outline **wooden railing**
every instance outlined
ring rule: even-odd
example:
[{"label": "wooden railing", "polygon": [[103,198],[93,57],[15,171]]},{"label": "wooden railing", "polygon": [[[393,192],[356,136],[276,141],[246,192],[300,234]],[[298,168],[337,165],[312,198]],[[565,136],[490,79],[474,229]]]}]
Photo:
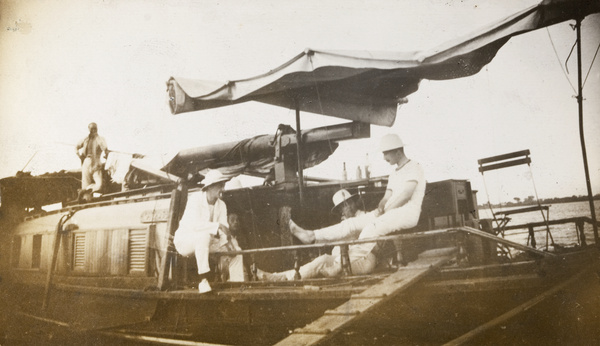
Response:
[{"label": "wooden railing", "polygon": [[[529,234],[531,241],[532,246],[536,246],[535,237],[535,227],[546,227],[546,225],[558,225],[570,223],[575,223],[576,234],[578,241],[581,246],[586,246],[587,244],[586,237],[584,232],[584,228],[585,224],[593,225],[593,220],[589,217],[574,217],[572,218],[568,218],[553,220],[548,220],[545,222],[534,222],[530,223],[513,225],[505,227],[505,231],[512,230],[517,230],[526,229]],[[513,232],[509,234],[511,235],[519,234],[519,232]]]},{"label": "wooden railing", "polygon": [[[349,246],[361,244],[388,241],[392,241],[396,242],[405,240],[427,238],[439,236],[445,234],[456,232],[457,228],[448,228],[431,231],[392,235],[374,238],[347,241],[343,241],[309,244],[272,247],[235,251],[215,252],[210,255],[219,258],[222,256],[230,256],[245,255],[251,258],[251,272],[249,276],[252,281],[257,280],[257,270],[254,256],[260,254],[278,252],[292,252],[294,255],[294,268],[296,271],[296,277],[300,279],[299,267],[300,269],[300,258],[298,254],[299,251],[314,249],[323,249],[335,246],[339,246],[341,255],[341,269],[345,276],[351,274],[350,262],[348,252]],[[219,272],[216,276],[219,277]]]},{"label": "wooden railing", "polygon": [[[376,242],[389,241],[400,242],[404,240],[438,237],[441,235],[460,234],[464,235],[468,234],[474,236],[541,257],[556,257],[556,254],[546,251],[542,251],[530,246],[517,243],[478,229],[472,227],[462,226],[429,231],[404,234],[399,234],[367,239],[301,245],[283,246],[245,250],[211,253],[212,256],[230,256],[243,255],[250,256],[253,269],[251,275],[251,280],[256,280],[256,267],[253,255],[276,252],[290,252],[294,253],[296,274],[299,278],[299,260],[298,251],[314,249],[322,249],[334,246],[340,246],[342,258],[342,273],[351,273],[348,255],[348,250],[349,246],[353,245]],[[585,246],[585,237],[582,226],[586,223],[593,223],[590,217],[578,217],[551,221],[550,224],[561,224],[573,222],[576,224],[578,234],[582,240],[581,245]],[[544,222],[512,226],[511,229],[525,228],[537,226],[545,226]],[[464,241],[457,237],[456,242],[460,253],[466,253]]]}]

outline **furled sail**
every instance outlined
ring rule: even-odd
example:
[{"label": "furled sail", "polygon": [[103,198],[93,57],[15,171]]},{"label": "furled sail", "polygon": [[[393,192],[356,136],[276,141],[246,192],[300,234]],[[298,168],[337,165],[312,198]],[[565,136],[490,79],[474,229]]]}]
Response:
[{"label": "furled sail", "polygon": [[[239,141],[219,144],[183,150],[177,153],[161,170],[181,177],[188,173],[194,173],[209,168],[213,169],[218,168],[231,175],[244,174],[259,176],[266,176],[273,166],[278,155],[277,146],[286,155],[295,155],[296,131],[285,125],[280,125],[276,135],[261,135]],[[327,159],[338,147],[337,141],[349,139],[366,138],[370,137],[370,126],[363,123],[355,122],[304,130],[302,134],[303,149],[304,153],[303,162],[304,169],[315,166]]]},{"label": "furled sail", "polygon": [[167,81],[170,107],[173,114],[215,108],[250,101],[256,101],[284,107],[378,125],[391,126],[394,122],[398,105],[406,101],[405,97],[418,90],[421,79],[441,80],[465,77],[475,74],[493,59],[498,51],[511,37],[567,20],[583,17],[591,13],[600,12],[600,1],[578,0],[546,0],[460,39],[452,41],[430,50],[410,52],[379,52],[306,50],[284,64],[262,75],[237,81],[223,82],[193,80],[172,77]]}]

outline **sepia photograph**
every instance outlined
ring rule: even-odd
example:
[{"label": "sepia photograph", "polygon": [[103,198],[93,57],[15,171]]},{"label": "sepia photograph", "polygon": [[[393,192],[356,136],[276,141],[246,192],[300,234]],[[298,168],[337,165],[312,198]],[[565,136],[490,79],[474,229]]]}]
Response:
[{"label": "sepia photograph", "polygon": [[221,0],[0,0],[0,346],[31,345],[600,345],[600,55],[600,0]]}]

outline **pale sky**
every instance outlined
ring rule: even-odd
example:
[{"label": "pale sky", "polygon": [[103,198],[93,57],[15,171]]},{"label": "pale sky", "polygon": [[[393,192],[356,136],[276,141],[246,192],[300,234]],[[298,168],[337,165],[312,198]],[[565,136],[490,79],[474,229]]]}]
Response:
[{"label": "pale sky", "polygon": [[[87,123],[95,121],[112,150],[153,154],[242,139],[259,134],[274,134],[279,123],[296,124],[293,110],[254,103],[171,116],[166,103],[166,82],[170,76],[216,80],[236,80],[268,72],[306,49],[405,51],[433,48],[533,4],[538,1],[438,1],[344,0],[266,1],[100,1],[62,0],[14,1],[0,0],[0,177],[11,176],[23,168],[37,173],[77,167],[78,161],[71,146],[87,134]],[[486,200],[483,183],[477,169],[477,159],[523,149],[531,149],[533,181],[540,198],[586,194],[579,138],[577,105],[572,86],[576,85],[576,55],[567,62],[569,74],[562,70],[576,37],[570,22],[514,37],[501,49],[493,61],[475,76],[441,82],[424,80],[399,111],[393,128],[372,126],[370,139],[342,142],[338,151],[328,160],[305,174],[341,178],[342,163],[346,161],[350,178],[368,153],[375,175],[383,175],[390,170],[376,150],[380,135],[397,132],[407,144],[407,155],[423,164],[428,180],[469,179],[480,192],[479,201]],[[588,75],[584,90],[584,125],[594,194],[600,191],[600,56]],[[530,175],[526,167],[504,170],[485,178],[493,202],[505,202],[535,194]],[[585,77],[600,41],[600,15],[594,14],[583,21],[583,72]],[[302,126],[308,128],[346,121],[303,113]]]}]

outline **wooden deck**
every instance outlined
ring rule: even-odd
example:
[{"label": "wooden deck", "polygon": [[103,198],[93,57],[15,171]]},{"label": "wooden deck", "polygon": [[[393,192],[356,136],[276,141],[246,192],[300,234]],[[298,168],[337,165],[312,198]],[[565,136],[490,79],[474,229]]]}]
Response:
[{"label": "wooden deck", "polygon": [[430,272],[443,265],[456,256],[457,248],[447,248],[428,251],[421,254],[417,260],[402,268],[379,283],[360,293],[352,296],[350,300],[332,310],[327,310],[323,316],[304,327],[297,329],[289,336],[281,341],[276,345],[314,345],[324,341],[338,332],[343,328],[358,319],[364,314],[379,307],[394,296],[416,283]]}]

